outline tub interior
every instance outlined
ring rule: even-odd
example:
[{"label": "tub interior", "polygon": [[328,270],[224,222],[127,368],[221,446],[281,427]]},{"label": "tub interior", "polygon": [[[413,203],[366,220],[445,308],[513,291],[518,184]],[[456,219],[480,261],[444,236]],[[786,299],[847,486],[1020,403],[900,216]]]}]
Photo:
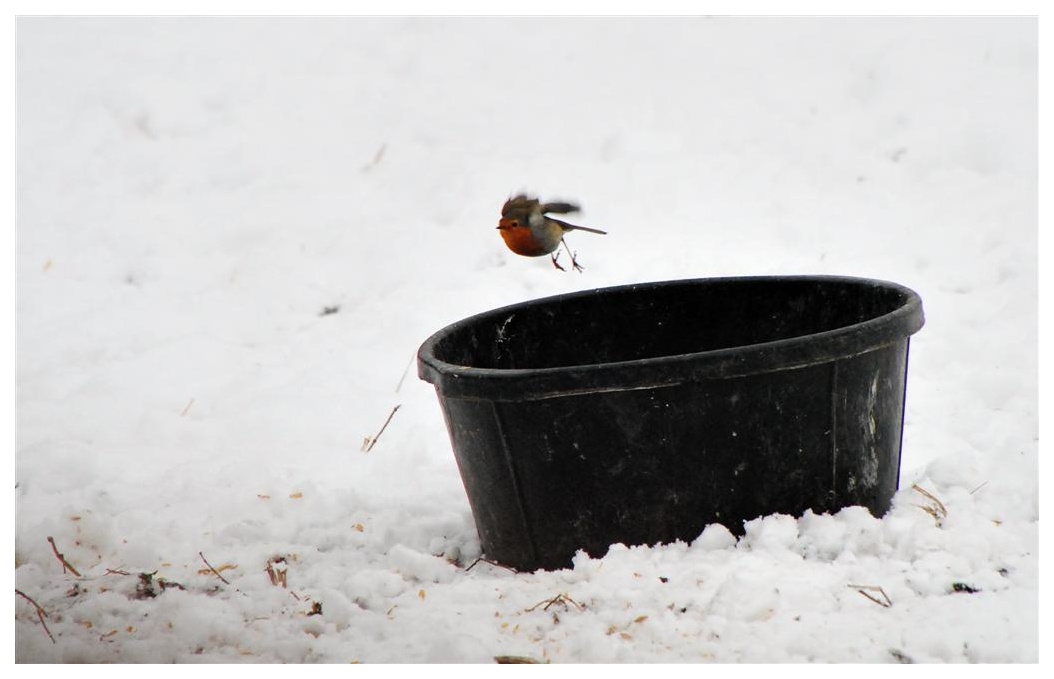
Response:
[{"label": "tub interior", "polygon": [[530,304],[513,311],[492,312],[463,323],[436,343],[434,354],[437,359],[458,366],[494,369],[540,369],[628,361],[739,347],[815,334],[865,322],[893,312],[905,304],[909,296],[901,290],[859,280],[789,279],[720,279],[630,287],[566,299]]}]

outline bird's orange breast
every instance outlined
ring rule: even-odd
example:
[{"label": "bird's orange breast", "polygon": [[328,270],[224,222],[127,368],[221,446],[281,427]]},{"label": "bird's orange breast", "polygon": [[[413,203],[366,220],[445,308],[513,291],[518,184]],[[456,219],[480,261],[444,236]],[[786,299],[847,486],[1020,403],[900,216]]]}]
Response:
[{"label": "bird's orange breast", "polygon": [[499,232],[510,250],[517,254],[525,256],[541,256],[551,252],[539,240],[535,238],[530,228],[526,226],[506,226],[499,228]]}]

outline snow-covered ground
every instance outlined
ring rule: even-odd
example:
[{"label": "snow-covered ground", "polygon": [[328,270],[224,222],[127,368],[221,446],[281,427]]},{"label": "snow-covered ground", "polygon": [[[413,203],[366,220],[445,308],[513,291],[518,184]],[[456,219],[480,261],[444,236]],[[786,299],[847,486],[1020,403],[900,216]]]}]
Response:
[{"label": "snow-covered ground", "polygon": [[[15,596],[16,659],[21,662],[491,662],[500,655],[545,662],[1034,661],[1038,658],[1037,303],[1037,23],[1027,19],[406,19],[31,19],[19,21],[18,425],[15,585],[46,612],[47,632],[29,600]],[[879,520],[854,507],[834,515],[772,516],[751,522],[739,542],[718,525],[688,544],[612,549],[605,558],[578,557],[572,570],[518,574],[480,562],[480,546],[434,393],[410,364],[422,340],[451,321],[504,304],[579,289],[678,277],[827,273],[892,279],[921,293],[928,322],[912,343],[901,487],[891,512]],[[582,202],[580,222],[611,233],[568,238],[586,269],[580,276],[507,252],[494,228],[502,201],[519,190]],[[402,405],[370,453],[360,449],[397,404]],[[266,567],[284,557],[287,588],[273,584]],[[930,492],[947,510],[939,525],[925,508],[936,506],[911,485]],[[57,550],[79,574],[65,573]]]}]

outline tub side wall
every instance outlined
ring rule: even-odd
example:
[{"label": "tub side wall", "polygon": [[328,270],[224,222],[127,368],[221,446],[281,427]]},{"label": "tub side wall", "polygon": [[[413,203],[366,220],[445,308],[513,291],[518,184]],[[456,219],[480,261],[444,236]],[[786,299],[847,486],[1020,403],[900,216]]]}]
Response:
[{"label": "tub side wall", "polygon": [[515,463],[511,456],[511,445],[502,426],[499,404],[486,400],[448,398],[438,394],[459,472],[464,484],[484,552],[488,558],[521,570],[530,570],[538,561],[530,522],[525,513],[523,496]]},{"label": "tub side wall", "polygon": [[832,476],[830,507],[832,511],[848,505],[865,505],[876,517],[885,514],[898,487],[903,423],[908,344],[907,339],[859,356],[834,363],[833,370],[837,373],[832,381],[831,395],[835,426],[831,452]]},{"label": "tub side wall", "polygon": [[863,505],[878,517],[887,511],[898,481],[907,345],[907,340],[847,359],[762,375],[702,381],[635,391],[588,393],[517,402],[440,398],[458,464],[487,557],[520,570],[567,567],[577,549],[602,557],[611,543],[646,544],[695,539],[708,523],[721,523],[741,535],[744,522],[771,513],[835,512],[848,505]]}]

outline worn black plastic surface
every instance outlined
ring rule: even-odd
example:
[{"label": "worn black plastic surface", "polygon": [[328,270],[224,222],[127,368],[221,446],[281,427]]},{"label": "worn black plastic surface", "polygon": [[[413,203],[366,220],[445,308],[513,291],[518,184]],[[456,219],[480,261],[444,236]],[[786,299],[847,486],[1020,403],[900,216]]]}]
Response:
[{"label": "worn black plastic surface", "polygon": [[708,523],[718,522],[739,533],[744,521],[772,513],[832,512],[849,505],[863,505],[876,515],[885,514],[898,483],[909,336],[924,325],[921,300],[912,290],[887,282],[856,278],[800,276],[684,280],[617,287],[541,299],[480,314],[440,330],[423,344],[418,355],[419,376],[435,385],[485,553],[491,559],[520,570],[567,567],[578,548],[600,557],[612,543],[645,544],[694,539]]}]

